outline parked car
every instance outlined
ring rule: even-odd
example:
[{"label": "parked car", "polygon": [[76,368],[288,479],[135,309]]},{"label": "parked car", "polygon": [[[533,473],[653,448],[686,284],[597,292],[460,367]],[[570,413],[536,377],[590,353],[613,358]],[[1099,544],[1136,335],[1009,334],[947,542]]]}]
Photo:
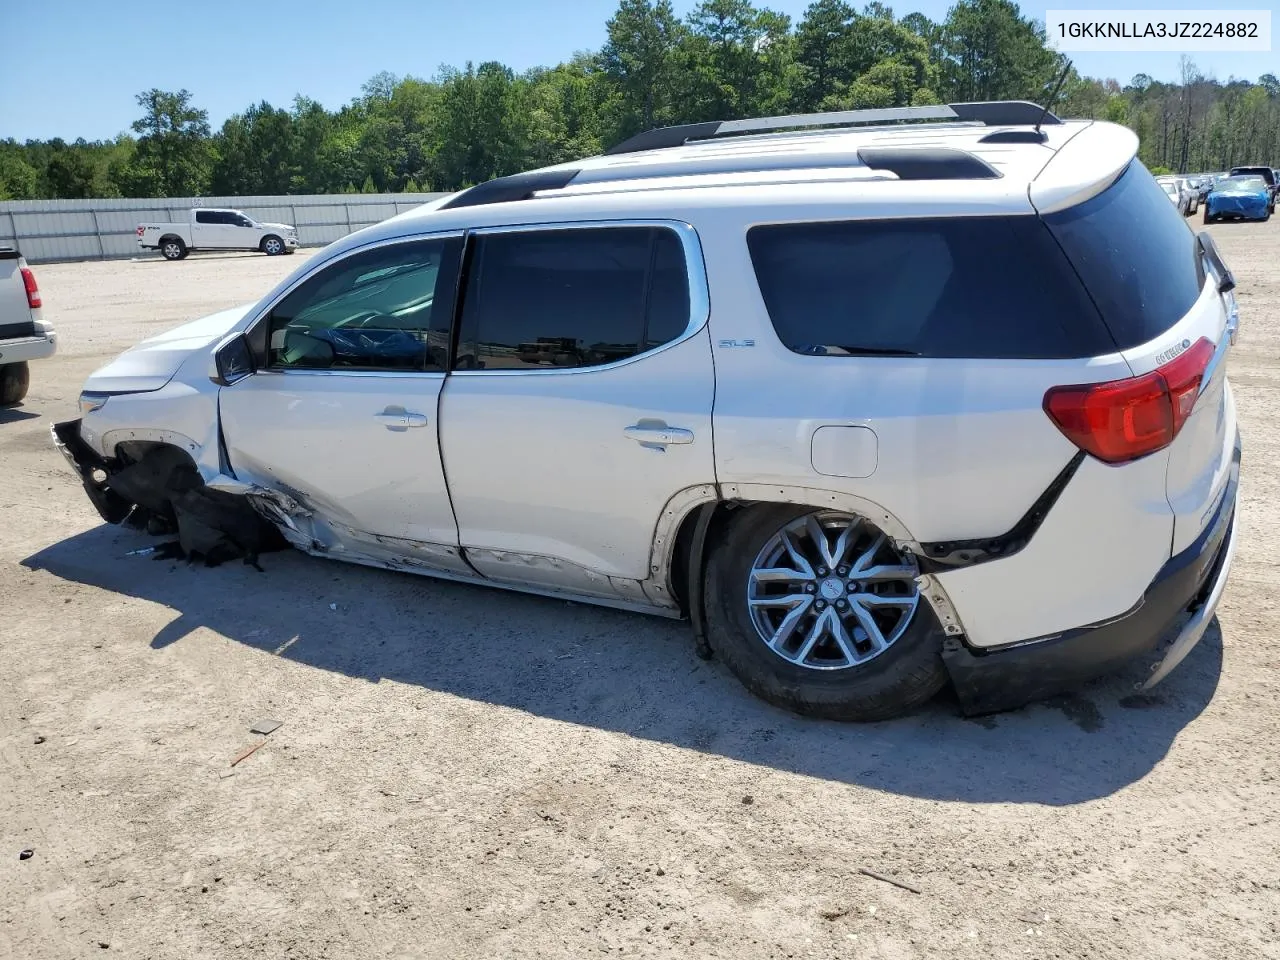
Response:
[{"label": "parked car", "polygon": [[1187,179],[1189,183],[1196,194],[1199,205],[1203,203],[1208,194],[1212,190],[1214,183],[1214,177],[1209,174],[1201,174]]},{"label": "parked car", "polygon": [[290,225],[275,223],[259,223],[239,210],[192,208],[185,222],[153,222],[139,224],[136,229],[138,246],[145,250],[159,250],[165,259],[175,261],[183,259],[193,250],[258,250],[269,255],[292,254],[298,245],[296,229]]},{"label": "parked car", "polygon": [[1198,182],[1190,178],[1182,177],[1177,179],[1179,179],[1180,185],[1185,191],[1188,197],[1188,207],[1186,215],[1189,216],[1194,214],[1198,211],[1201,201]]},{"label": "parked car", "polygon": [[1198,207],[1198,200],[1186,181],[1175,177],[1157,177],[1156,181],[1177,210],[1185,217],[1190,216]]},{"label": "parked car", "polygon": [[1278,178],[1274,169],[1268,166],[1239,166],[1231,168],[1230,177],[1259,177],[1265,181],[1268,189],[1268,206],[1271,213],[1275,213],[1277,195],[1280,190],[1280,178]]},{"label": "parked car", "polygon": [[1207,199],[1204,209],[1203,222],[1207,224],[1221,220],[1250,220],[1267,221],[1271,215],[1270,194],[1267,183],[1260,177],[1246,176],[1234,176],[1225,179],[1217,184]]},{"label": "parked car", "polygon": [[0,246],[0,408],[19,404],[28,392],[30,376],[29,361],[51,357],[56,352],[57,338],[53,326],[42,318],[42,299],[34,273],[16,248]]},{"label": "parked car", "polygon": [[[967,713],[989,712],[1044,697],[1138,658],[1150,688],[1185,658],[1211,621],[1233,560],[1240,443],[1226,360],[1238,328],[1233,279],[1209,235],[1192,233],[1136,156],[1137,136],[1105,121],[1062,121],[1031,103],[986,103],[698,124],[646,131],[596,157],[486,182],[334,242],[253,305],[217,313],[140,344],[87,379],[77,418],[56,424],[53,436],[105,520],[174,528],[187,553],[252,560],[275,536],[312,555],[692,620],[700,653],[717,656],[755,693],[792,711],[863,720],[902,714],[952,682]],[[571,343],[574,366],[546,364]],[[625,345],[592,357],[590,344]]]}]

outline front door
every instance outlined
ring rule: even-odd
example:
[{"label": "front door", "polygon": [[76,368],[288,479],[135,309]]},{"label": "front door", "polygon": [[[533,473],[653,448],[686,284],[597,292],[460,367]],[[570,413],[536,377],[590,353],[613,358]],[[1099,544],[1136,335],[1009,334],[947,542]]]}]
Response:
[{"label": "front door", "polygon": [[202,249],[234,249],[242,238],[242,232],[237,224],[239,218],[229,211],[211,210],[196,210],[196,220],[192,240],[193,246]]},{"label": "front door", "polygon": [[650,551],[659,517],[673,494],[714,481],[711,418],[714,384],[707,320],[705,275],[696,236],[686,224],[645,224],[562,228],[484,230],[474,233],[455,366],[444,388],[441,409],[441,445],[462,545],[472,566],[489,578],[616,598],[636,595],[634,583],[650,576]]},{"label": "front door", "polygon": [[439,452],[437,415],[461,244],[459,236],[392,243],[358,251],[318,270],[279,301],[263,319],[268,346],[268,367],[222,390],[218,401],[230,465],[238,478],[287,494],[314,515],[315,549],[351,556],[404,557],[407,562],[464,572],[466,567],[457,556],[457,535]]}]

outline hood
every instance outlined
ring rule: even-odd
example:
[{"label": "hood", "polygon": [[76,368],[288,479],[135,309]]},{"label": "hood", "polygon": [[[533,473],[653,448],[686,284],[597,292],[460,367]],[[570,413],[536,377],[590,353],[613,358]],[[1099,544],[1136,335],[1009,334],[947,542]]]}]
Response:
[{"label": "hood", "polygon": [[233,329],[255,304],[245,304],[192,321],[142,341],[109,363],[95,371],[84,385],[86,391],[111,393],[152,391],[160,389],[172,379],[184,361],[194,353],[211,345]]},{"label": "hood", "polygon": [[266,228],[287,232],[292,232],[296,229],[294,226],[286,224],[269,222],[260,222],[259,225]]}]

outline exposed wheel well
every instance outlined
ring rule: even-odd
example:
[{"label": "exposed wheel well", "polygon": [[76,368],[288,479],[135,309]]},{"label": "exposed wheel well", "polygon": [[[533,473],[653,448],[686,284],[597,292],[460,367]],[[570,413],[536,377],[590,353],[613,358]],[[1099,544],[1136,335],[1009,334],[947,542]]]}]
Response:
[{"label": "exposed wheel well", "polygon": [[[683,615],[691,618],[690,597],[691,573],[696,573],[700,579],[705,571],[709,546],[717,542],[730,515],[736,510],[745,508],[751,504],[735,501],[714,501],[701,504],[690,510],[677,529],[672,550],[669,587],[673,596],[679,604]],[[700,542],[695,544],[699,523],[708,512],[710,516]]]}]

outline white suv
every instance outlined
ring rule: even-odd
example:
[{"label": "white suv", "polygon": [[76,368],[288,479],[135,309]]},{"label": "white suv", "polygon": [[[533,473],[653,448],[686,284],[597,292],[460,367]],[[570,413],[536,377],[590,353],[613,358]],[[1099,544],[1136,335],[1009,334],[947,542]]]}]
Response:
[{"label": "white suv", "polygon": [[154,531],[174,526],[187,552],[255,558],[274,535],[311,554],[693,620],[701,651],[713,651],[759,696],[809,715],[866,719],[896,715],[928,699],[950,679],[968,713],[1002,709],[1059,691],[1137,657],[1151,659],[1150,686],[1175,666],[1204,633],[1230,570],[1240,443],[1224,360],[1236,333],[1234,282],[1210,239],[1192,232],[1136,157],[1136,136],[1107,122],[1064,122],[1031,103],[986,103],[701,124],[649,131],[599,157],[485,183],[335,242],[252,307],[223,312],[143,343],[91,376],[77,419],[54,432],[106,520],[145,519]]}]

